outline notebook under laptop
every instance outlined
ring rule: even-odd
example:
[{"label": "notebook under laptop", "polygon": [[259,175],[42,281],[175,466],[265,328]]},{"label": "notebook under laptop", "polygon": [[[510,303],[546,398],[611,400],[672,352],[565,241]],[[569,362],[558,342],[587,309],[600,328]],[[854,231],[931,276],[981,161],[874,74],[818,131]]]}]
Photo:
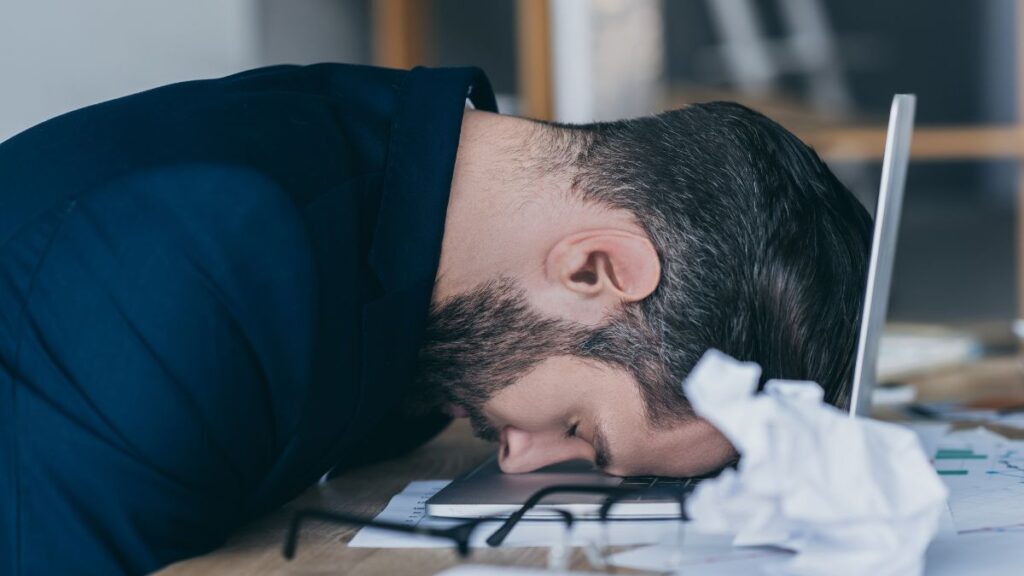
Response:
[{"label": "notebook under laptop", "polygon": [[[612,509],[615,518],[662,518],[678,516],[678,501],[674,495],[679,489],[693,486],[701,478],[613,477],[596,470],[589,461],[564,462],[527,474],[502,474],[495,456],[455,480],[427,501],[427,513],[433,516],[471,518],[510,513],[521,506],[528,497],[539,489],[555,484],[650,487],[635,499],[624,501]],[[890,114],[875,221],[861,325],[849,409],[851,417],[869,416],[871,393],[874,387],[879,343],[884,326],[899,222],[910,151],[916,100],[914,95],[901,94],[894,97]],[[580,517],[595,516],[605,495],[554,495],[535,508],[525,517],[551,518],[550,507],[566,510]]]}]

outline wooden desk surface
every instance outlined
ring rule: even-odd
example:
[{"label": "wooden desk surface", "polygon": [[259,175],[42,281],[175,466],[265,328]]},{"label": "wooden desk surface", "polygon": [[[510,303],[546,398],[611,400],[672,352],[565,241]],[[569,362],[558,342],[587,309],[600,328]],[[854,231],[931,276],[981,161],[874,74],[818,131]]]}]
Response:
[{"label": "wooden desk surface", "polygon": [[[177,563],[160,572],[164,576],[224,574],[331,574],[372,575],[430,575],[458,563],[458,558],[451,549],[427,549],[409,550],[348,548],[346,544],[356,533],[357,529],[312,523],[304,528],[297,558],[289,562],[282,557],[281,548],[291,511],[304,507],[340,510],[371,516],[382,510],[392,496],[401,491],[411,480],[451,478],[487,457],[493,447],[472,437],[466,422],[456,422],[432,442],[405,457],[355,470],[322,485],[315,486],[278,512],[240,531],[224,547],[206,555]],[[1024,370],[1016,357],[986,360],[955,369],[913,379],[922,400],[951,399],[983,399],[996,396],[1019,395],[1024,400]],[[471,561],[492,564],[544,566],[547,550],[534,548],[473,550]],[[573,567],[581,571],[589,568],[577,550]]]}]

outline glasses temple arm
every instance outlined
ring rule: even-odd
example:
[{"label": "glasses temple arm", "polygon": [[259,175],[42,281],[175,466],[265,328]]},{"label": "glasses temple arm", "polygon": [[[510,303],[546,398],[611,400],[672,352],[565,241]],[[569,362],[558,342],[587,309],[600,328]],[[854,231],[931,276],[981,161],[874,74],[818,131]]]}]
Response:
[{"label": "glasses temple arm", "polygon": [[563,486],[551,486],[538,491],[528,498],[526,502],[518,509],[493,533],[486,540],[487,544],[492,547],[500,546],[517,523],[522,520],[523,516],[544,498],[554,493],[582,493],[615,495],[628,493],[633,491],[616,487],[607,487],[584,485],[565,485]]}]

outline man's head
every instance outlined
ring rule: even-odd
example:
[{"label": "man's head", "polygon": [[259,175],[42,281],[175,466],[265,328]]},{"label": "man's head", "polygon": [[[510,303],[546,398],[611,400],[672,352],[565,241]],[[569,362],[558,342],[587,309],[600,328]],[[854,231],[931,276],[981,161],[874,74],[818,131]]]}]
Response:
[{"label": "man's head", "polygon": [[471,417],[479,434],[502,441],[500,462],[506,471],[524,471],[569,458],[589,458],[612,473],[694,474],[720,465],[732,457],[731,447],[712,427],[692,414],[678,386],[697,360],[710,347],[762,365],[765,378],[813,379],[825,386],[827,400],[842,405],[847,399],[871,232],[870,217],[811,150],[774,122],[737,104],[710,103],[634,120],[569,127],[471,112],[464,123],[432,313],[421,355],[420,378],[424,389],[435,390]]}]

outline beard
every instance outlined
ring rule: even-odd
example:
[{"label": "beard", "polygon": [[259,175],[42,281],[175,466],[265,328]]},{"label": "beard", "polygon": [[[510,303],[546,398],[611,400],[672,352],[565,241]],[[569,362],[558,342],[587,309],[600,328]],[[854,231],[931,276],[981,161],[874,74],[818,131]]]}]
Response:
[{"label": "beard", "polygon": [[[602,326],[594,327],[541,314],[530,305],[525,291],[510,278],[500,278],[433,306],[430,311],[418,360],[415,405],[420,409],[437,409],[445,402],[462,408],[469,417],[475,435],[487,440],[496,441],[498,433],[483,414],[483,405],[499,391],[513,384],[544,360],[557,356],[570,355],[625,369],[635,378],[641,390],[664,389],[668,369],[659,357],[659,340],[643,317],[638,305],[630,305]],[[655,397],[645,393],[645,399]]]}]

